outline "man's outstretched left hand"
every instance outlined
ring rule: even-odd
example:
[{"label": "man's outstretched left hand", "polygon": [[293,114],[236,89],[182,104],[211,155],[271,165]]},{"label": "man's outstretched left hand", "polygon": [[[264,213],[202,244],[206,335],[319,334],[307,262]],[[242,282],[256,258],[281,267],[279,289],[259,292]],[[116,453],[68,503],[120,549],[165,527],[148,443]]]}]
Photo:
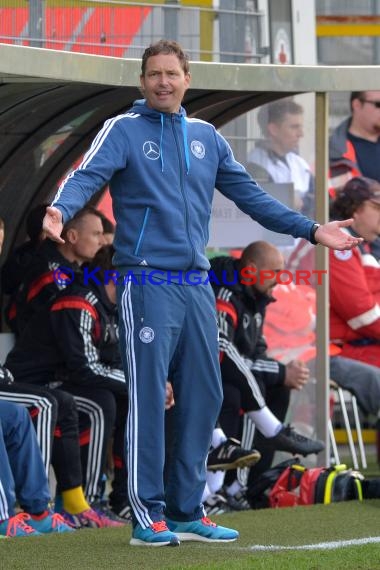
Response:
[{"label": "man's outstretched left hand", "polygon": [[314,234],[314,238],[316,242],[335,250],[348,250],[360,244],[363,240],[363,238],[353,236],[350,234],[342,230],[342,228],[348,227],[353,223],[353,218],[341,221],[333,221],[319,226]]}]

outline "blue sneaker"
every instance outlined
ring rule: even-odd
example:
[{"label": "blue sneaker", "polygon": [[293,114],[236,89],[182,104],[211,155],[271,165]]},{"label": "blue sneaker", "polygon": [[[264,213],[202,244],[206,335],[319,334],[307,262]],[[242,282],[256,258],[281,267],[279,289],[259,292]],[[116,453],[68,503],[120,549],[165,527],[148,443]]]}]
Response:
[{"label": "blue sneaker", "polygon": [[24,512],[22,512],[0,523],[0,535],[3,535],[5,537],[22,537],[39,536],[42,534],[33,528],[29,525],[30,519],[30,515]]},{"label": "blue sneaker", "polygon": [[143,529],[140,524],[136,524],[132,532],[132,537],[130,541],[130,545],[145,546],[152,546],[156,547],[165,546],[179,546],[180,542],[177,535],[169,531],[166,523],[163,519],[163,521],[154,522],[149,528]]},{"label": "blue sneaker", "polygon": [[168,528],[177,535],[180,540],[189,541],[214,542],[231,542],[236,540],[239,536],[238,531],[232,529],[217,525],[211,521],[208,517],[204,517],[198,520],[186,522],[177,522],[166,518]]},{"label": "blue sneaker", "polygon": [[42,534],[51,533],[59,533],[74,532],[74,528],[73,528],[66,523],[61,515],[57,513],[51,513],[47,510],[46,513],[40,517],[36,518],[32,514],[28,523],[31,527],[37,531]]}]

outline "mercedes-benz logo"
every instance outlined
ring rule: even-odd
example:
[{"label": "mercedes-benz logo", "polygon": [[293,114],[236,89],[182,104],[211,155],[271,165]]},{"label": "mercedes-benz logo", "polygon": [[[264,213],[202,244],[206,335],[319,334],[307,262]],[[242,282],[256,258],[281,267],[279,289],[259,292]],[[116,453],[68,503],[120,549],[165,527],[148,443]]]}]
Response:
[{"label": "mercedes-benz logo", "polygon": [[154,142],[150,141],[146,141],[143,145],[143,151],[145,156],[150,160],[157,160],[160,156],[160,150],[158,145]]}]

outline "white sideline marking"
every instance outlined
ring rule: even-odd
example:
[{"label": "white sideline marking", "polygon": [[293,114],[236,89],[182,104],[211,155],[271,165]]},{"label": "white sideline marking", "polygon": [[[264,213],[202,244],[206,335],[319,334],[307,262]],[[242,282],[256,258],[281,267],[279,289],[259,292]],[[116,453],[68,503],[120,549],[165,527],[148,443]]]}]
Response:
[{"label": "white sideline marking", "polygon": [[258,551],[269,551],[292,550],[316,550],[335,549],[345,547],[369,544],[370,543],[380,543],[380,536],[376,537],[370,537],[358,539],[345,540],[339,541],[325,542],[312,544],[293,546],[271,545],[252,545],[249,550]]}]

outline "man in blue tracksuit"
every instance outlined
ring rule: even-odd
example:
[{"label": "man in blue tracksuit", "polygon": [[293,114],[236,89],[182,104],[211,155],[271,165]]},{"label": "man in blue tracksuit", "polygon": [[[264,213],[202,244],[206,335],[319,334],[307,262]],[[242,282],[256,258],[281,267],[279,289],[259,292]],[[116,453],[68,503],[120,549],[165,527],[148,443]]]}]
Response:
[{"label": "man in blue tracksuit", "polygon": [[[205,462],[212,434],[222,401],[215,304],[211,287],[207,282],[208,261],[205,254],[214,188],[218,189],[246,213],[269,229],[318,242],[336,249],[352,248],[359,241],[340,230],[351,221],[329,223],[321,226],[284,206],[262,190],[235,159],[228,144],[213,126],[201,120],[187,117],[180,103],[190,84],[189,61],[177,42],[161,40],[145,50],[142,60],[141,87],[146,99],[136,102],[129,112],[108,120],[96,137],[79,167],[64,180],[44,220],[44,230],[51,239],[61,242],[62,222],[66,222],[101,188],[109,181],[117,225],[114,243],[116,252],[114,260],[120,274],[118,296],[122,356],[129,387],[130,405],[126,432],[129,496],[134,513],[134,525],[131,544],[152,545],[179,545],[179,540],[232,541],[238,537],[238,532],[218,526],[205,517],[201,501],[205,480]],[[165,388],[167,377],[172,381],[175,401],[175,425],[174,442],[165,489],[163,483]]]}]

